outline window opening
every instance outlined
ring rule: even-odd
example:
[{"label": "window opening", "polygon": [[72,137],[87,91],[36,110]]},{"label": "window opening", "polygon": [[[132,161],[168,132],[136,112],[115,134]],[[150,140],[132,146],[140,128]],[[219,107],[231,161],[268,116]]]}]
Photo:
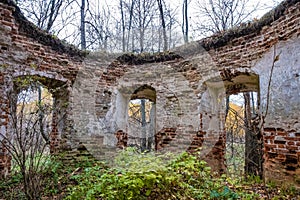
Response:
[{"label": "window opening", "polygon": [[129,133],[128,138],[128,146],[136,146],[142,150],[140,151],[150,151],[154,149],[155,122],[155,108],[156,110],[155,103],[156,95],[154,89],[144,86],[134,92],[128,106],[128,122],[130,126],[131,133]]},{"label": "window opening", "polygon": [[[11,109],[12,113],[11,118],[12,116],[11,124],[12,122],[12,146],[16,147],[13,152],[15,154],[25,155],[24,161],[29,162],[38,162],[34,159],[38,159],[42,156],[46,155],[50,153],[50,134],[52,130],[53,112],[53,99],[52,95],[48,89],[36,81],[35,83],[31,83],[25,87],[17,86],[17,95],[11,95],[11,101],[16,103]],[[12,167],[15,166],[14,162],[18,162],[12,159]]]}]

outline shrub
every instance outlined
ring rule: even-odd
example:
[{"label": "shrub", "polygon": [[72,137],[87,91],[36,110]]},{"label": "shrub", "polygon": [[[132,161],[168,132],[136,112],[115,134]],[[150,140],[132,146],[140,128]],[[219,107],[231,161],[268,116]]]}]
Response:
[{"label": "shrub", "polygon": [[106,169],[98,166],[87,168],[82,173],[71,178],[77,181],[78,185],[69,189],[69,194],[66,199],[128,199],[181,199],[213,199],[220,197],[236,199],[238,195],[220,183],[216,183],[216,179],[212,178],[210,167],[208,167],[205,161],[201,161],[195,156],[184,153],[175,158],[171,154],[161,155],[156,155],[152,152],[148,153],[139,153],[132,149],[128,149],[120,154],[116,159],[114,167]]}]

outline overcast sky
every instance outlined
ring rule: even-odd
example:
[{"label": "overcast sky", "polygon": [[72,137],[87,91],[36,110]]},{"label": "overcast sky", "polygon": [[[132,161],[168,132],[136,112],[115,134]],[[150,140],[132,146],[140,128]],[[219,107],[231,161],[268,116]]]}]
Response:
[{"label": "overcast sky", "polygon": [[[256,9],[256,10],[253,14],[250,19],[254,19],[254,18],[258,19],[277,5],[281,2],[283,1],[281,0],[249,0],[248,8],[249,10],[253,9],[253,7],[258,5],[259,9]],[[190,18],[190,33],[193,40],[196,40],[201,38],[203,36],[198,36],[194,33],[192,32],[194,31],[193,24],[197,23],[197,20],[202,20],[196,17],[198,12],[198,4],[209,0],[189,0],[189,6],[188,8],[189,12],[188,14]],[[182,6],[183,0],[165,0],[166,4],[171,7],[177,10],[178,19],[182,21]],[[119,0],[105,0],[106,4],[111,8],[116,7],[119,5]],[[96,5],[98,1],[101,4],[103,4],[103,1],[95,0],[93,1]],[[246,0],[240,0],[243,1],[248,1]],[[119,14],[117,13],[119,12],[115,13],[113,14]]]},{"label": "overcast sky", "polygon": [[[201,35],[196,29],[197,24],[202,23],[203,18],[197,17],[197,3],[201,2],[202,3],[209,0],[190,0],[188,8],[189,12],[188,14],[190,19],[189,22],[189,33],[190,41],[194,40],[198,40],[202,37],[205,37],[209,35]],[[112,19],[120,19],[120,11],[116,9],[118,9],[119,4],[119,0],[90,0],[90,8],[100,5],[110,9],[110,23],[112,23],[113,28],[115,21]],[[70,43],[74,44],[78,43],[79,33],[78,29],[80,21],[78,20],[74,20],[66,26],[69,28],[64,27],[63,31],[58,34],[58,38],[65,39]],[[255,18],[259,19],[263,14],[267,13],[270,9],[275,7],[281,0],[266,0],[262,1],[258,0],[250,0],[249,9],[250,10],[254,8],[252,7],[258,3],[260,4],[260,9],[257,9],[255,13],[251,16],[249,20]],[[169,6],[177,11],[177,20],[178,22],[176,31],[172,31],[175,32],[182,37],[181,29],[182,13],[182,6],[183,0],[165,0],[167,6]],[[63,13],[71,12],[72,13],[74,12],[79,13],[79,8],[78,6],[75,8],[66,10],[65,9]],[[79,19],[80,17],[78,14],[77,18]],[[66,36],[70,36],[67,39]],[[155,0],[148,0],[153,1]],[[239,0],[244,1],[246,0]]]}]

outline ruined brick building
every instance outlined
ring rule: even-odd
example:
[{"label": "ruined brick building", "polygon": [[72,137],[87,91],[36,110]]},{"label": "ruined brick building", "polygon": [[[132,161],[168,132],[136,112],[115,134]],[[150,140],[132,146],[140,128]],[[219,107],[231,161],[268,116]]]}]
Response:
[{"label": "ruined brick building", "polygon": [[[226,135],[224,129],[224,96],[235,93],[253,91],[258,93],[257,115],[252,118],[253,136],[261,149],[256,149],[253,153],[261,154],[263,160],[261,164],[266,178],[282,181],[286,180],[300,186],[300,70],[300,2],[296,0],[287,0],[259,20],[208,38],[176,48],[170,52],[137,55],[127,54],[117,56],[94,52],[87,54],[65,44],[61,41],[37,28],[23,17],[18,7],[11,0],[0,0],[0,134],[9,136],[11,128],[10,108],[15,102],[10,102],[8,97],[14,90],[15,78],[32,77],[48,88],[58,89],[53,94],[54,104],[51,137],[51,151],[67,151],[71,154],[84,148],[97,158],[111,156],[119,148],[137,144],[137,140],[147,143],[158,151],[169,151],[178,152],[186,150],[192,151],[202,146],[202,155],[212,167],[221,172],[225,169],[224,154]],[[144,133],[138,133],[139,127],[129,119],[129,103],[136,99],[146,99],[150,108],[147,118],[148,122]],[[2,143],[0,151],[0,168],[2,176],[9,172],[11,158]]]}]

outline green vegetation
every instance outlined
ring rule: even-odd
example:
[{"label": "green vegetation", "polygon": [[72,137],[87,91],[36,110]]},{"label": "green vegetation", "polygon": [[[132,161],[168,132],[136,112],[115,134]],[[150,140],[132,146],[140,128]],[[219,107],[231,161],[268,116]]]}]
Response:
[{"label": "green vegetation", "polygon": [[[266,198],[265,190],[262,189],[263,185],[259,177],[250,177],[244,182],[241,177],[237,178],[230,178],[225,175],[220,176],[211,172],[211,170],[204,161],[199,160],[196,155],[192,155],[185,153],[179,156],[175,157],[171,154],[163,155],[156,155],[152,152],[144,154],[137,152],[134,148],[130,148],[122,152],[115,160],[115,166],[110,168],[99,165],[92,167],[85,168],[82,172],[71,177],[72,180],[76,182],[76,186],[73,185],[68,188],[68,194],[65,198],[69,200],[78,199],[166,199],[261,199]],[[277,194],[277,196],[284,199],[284,195]]]},{"label": "green vegetation", "polygon": [[98,166],[85,169],[83,173],[71,177],[79,184],[77,186],[69,188],[69,193],[67,199],[121,199],[210,199],[220,198],[227,199],[238,199],[240,195],[231,190],[230,188],[222,183],[224,179],[214,178],[211,174],[211,169],[207,166],[206,162],[200,160],[195,156],[185,153],[174,159],[171,154],[165,155],[156,155],[153,153],[142,154],[137,152],[133,149],[129,149],[122,153],[116,158],[115,167],[105,169]]},{"label": "green vegetation", "polygon": [[[55,156],[43,155],[36,155],[34,159],[30,160],[28,159],[24,165],[26,168],[26,174],[24,175],[22,170],[18,164],[13,165],[11,176],[6,179],[0,181],[0,198],[9,199],[25,199],[29,197],[26,194],[24,184],[30,184],[27,188],[29,187],[34,189],[37,193],[35,197],[40,196],[40,199],[44,195],[54,194],[58,192],[58,188],[59,178],[61,174],[62,164]],[[32,179],[32,181],[26,181],[26,183],[24,179]],[[17,161],[13,161],[13,163]]]},{"label": "green vegetation", "polygon": [[243,178],[244,173],[245,159],[245,144],[234,142],[230,143],[229,141],[227,144],[226,142],[226,150],[225,157],[226,161],[227,173],[230,177],[241,178]]},{"label": "green vegetation", "polygon": [[[230,178],[225,175],[220,176],[212,172],[210,167],[208,167],[205,161],[198,159],[197,155],[191,155],[185,152],[179,156],[175,156],[171,154],[157,155],[153,152],[147,153],[140,153],[133,148],[129,148],[121,152],[114,162],[114,166],[108,167],[104,162],[97,162],[90,159],[82,160],[82,162],[71,165],[65,164],[58,158],[49,156],[44,168],[39,174],[46,179],[43,183],[43,199],[51,199],[56,198],[69,200],[82,199],[101,199],[105,200],[118,199],[136,199],[140,200],[163,199],[233,199],[262,199],[266,198],[266,190],[263,189],[262,181],[257,177],[248,177],[247,182],[239,178]],[[9,199],[25,199],[25,195],[22,191],[22,178],[18,170],[14,170],[13,176],[4,181],[0,182],[0,198]],[[270,192],[270,199],[283,199],[298,198],[300,194],[294,187],[290,187],[280,188],[273,184],[269,184],[267,192]]]}]

